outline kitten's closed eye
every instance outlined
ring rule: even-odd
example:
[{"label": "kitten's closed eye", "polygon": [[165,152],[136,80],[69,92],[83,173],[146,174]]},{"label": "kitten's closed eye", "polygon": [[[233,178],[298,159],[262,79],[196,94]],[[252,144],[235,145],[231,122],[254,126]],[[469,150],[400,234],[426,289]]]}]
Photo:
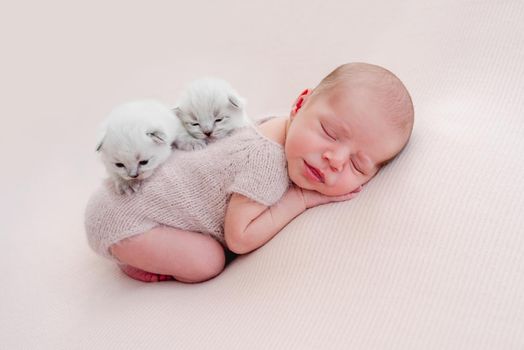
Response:
[{"label": "kitten's closed eye", "polygon": [[143,160],[138,163],[141,165],[147,165],[149,160]]},{"label": "kitten's closed eye", "polygon": [[244,109],[245,102],[227,82],[221,79],[205,78],[193,82],[183,93],[178,103],[178,106],[172,110],[181,121],[185,129],[176,136],[176,147],[183,150],[194,150],[204,148],[207,144],[227,136],[235,129],[248,125],[248,121]]},{"label": "kitten's closed eye", "polygon": [[122,163],[115,163],[115,166],[121,168],[125,168],[125,165]]}]

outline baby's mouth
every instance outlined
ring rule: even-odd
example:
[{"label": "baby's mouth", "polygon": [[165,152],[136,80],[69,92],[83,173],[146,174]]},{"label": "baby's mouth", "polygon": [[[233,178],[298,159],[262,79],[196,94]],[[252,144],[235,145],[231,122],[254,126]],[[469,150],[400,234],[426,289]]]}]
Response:
[{"label": "baby's mouth", "polygon": [[325,179],[324,178],[324,174],[318,169],[310,165],[305,161],[304,160],[305,165],[314,176],[314,177],[318,179],[319,182],[324,183]]}]

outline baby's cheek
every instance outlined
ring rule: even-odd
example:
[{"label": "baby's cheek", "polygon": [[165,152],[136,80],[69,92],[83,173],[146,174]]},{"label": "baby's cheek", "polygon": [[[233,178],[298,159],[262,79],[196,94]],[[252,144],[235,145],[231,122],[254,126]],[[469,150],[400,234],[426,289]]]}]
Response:
[{"label": "baby's cheek", "polygon": [[298,185],[297,182],[297,170],[298,170],[296,166],[293,161],[288,161],[287,163],[288,173],[289,179],[294,183]]},{"label": "baby's cheek", "polygon": [[363,182],[363,180],[359,179],[352,173],[347,173],[349,174],[344,174],[344,176],[340,179],[340,183],[337,187],[337,193],[334,195],[341,195],[346,194],[351,192],[360,186]]}]

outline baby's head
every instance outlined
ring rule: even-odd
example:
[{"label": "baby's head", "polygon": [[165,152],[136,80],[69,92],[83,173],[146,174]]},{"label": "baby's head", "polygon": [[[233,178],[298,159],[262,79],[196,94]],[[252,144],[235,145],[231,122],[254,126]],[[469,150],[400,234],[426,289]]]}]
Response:
[{"label": "baby's head", "polygon": [[409,94],[402,82],[391,72],[379,66],[363,63],[351,63],[340,66],[322,80],[314,90],[305,90],[298,98],[292,108],[286,134],[285,149],[290,179],[298,186],[305,189],[314,190],[326,195],[341,195],[353,191],[373,178],[384,165],[396,157],[408,142],[413,127],[414,113],[412,102]]}]

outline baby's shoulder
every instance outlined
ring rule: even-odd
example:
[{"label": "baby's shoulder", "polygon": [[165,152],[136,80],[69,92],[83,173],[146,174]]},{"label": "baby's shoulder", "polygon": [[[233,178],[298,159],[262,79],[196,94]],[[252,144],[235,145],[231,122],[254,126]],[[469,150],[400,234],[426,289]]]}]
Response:
[{"label": "baby's shoulder", "polygon": [[285,142],[286,127],[287,121],[287,117],[276,117],[265,120],[257,126],[258,131],[265,137],[283,146],[284,146]]}]

